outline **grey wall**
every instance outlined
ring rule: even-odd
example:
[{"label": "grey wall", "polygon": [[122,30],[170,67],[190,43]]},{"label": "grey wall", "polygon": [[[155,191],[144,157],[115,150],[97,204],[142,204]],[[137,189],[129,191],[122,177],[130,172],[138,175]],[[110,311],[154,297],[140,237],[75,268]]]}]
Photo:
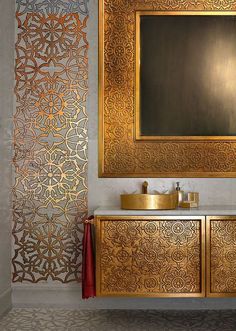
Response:
[{"label": "grey wall", "polygon": [[[104,206],[119,205],[119,195],[124,191],[131,192],[141,189],[141,185],[144,179],[140,178],[118,178],[112,179],[102,178],[98,178],[98,0],[89,0],[89,10],[90,16],[88,26],[88,39],[90,44],[89,55],[89,93],[88,104],[89,126],[89,174],[88,179],[89,191],[89,207],[90,213],[99,206]],[[200,201],[202,205],[218,205],[227,204],[229,205],[236,204],[236,178],[232,179],[230,178],[226,179],[222,178],[218,179],[210,178],[206,179],[202,178],[190,179],[169,179],[149,178],[148,180],[150,189],[172,189],[176,181],[180,181],[182,188],[187,191],[196,191],[200,192]]]},{"label": "grey wall", "polygon": [[[13,72],[14,64],[14,0],[0,0],[0,35],[1,39],[0,54],[0,79],[1,83],[0,94],[0,168],[1,172],[0,181],[0,315],[1,313],[1,307],[6,308],[10,306],[10,265],[11,261],[10,250],[10,235],[11,203],[9,198],[11,185],[11,142],[13,98],[13,88],[14,76]],[[98,178],[98,154],[97,150],[98,124],[98,40],[98,0],[89,0],[90,17],[88,23],[88,39],[90,44],[89,55],[89,94],[88,103],[89,125],[89,174],[88,178],[89,194],[89,209],[91,214],[95,208],[101,205],[119,205],[119,195],[123,190],[132,191],[139,189],[143,179],[106,179]],[[186,190],[199,190],[202,204],[236,204],[236,179],[179,179]],[[236,299],[220,300],[201,299],[183,300],[128,299],[109,299],[109,307],[126,308],[152,308],[169,308],[173,307],[178,308],[184,307],[195,308],[224,307],[231,308],[236,307]],[[164,187],[171,188],[176,179],[157,179],[148,179],[151,188],[155,188],[160,189]],[[107,300],[100,299],[85,301],[89,308],[90,303],[95,308],[100,308],[105,305]],[[3,299],[6,301],[4,307],[1,303]],[[44,296],[41,300],[46,304]]]},{"label": "grey wall", "polygon": [[11,162],[12,157],[11,152],[11,147],[12,143],[11,139],[12,129],[13,97],[14,67],[14,0],[7,1],[5,0],[0,0],[0,12],[1,16],[0,23],[0,38],[1,42],[0,49],[0,80],[1,84],[0,93],[0,314],[10,308],[11,286],[11,214],[11,197],[10,195],[12,183],[11,178]]}]

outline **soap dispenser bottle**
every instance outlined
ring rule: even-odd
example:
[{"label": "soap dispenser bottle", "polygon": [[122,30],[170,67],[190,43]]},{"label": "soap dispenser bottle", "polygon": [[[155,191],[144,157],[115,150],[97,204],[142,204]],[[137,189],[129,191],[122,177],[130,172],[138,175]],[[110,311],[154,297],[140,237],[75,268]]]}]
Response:
[{"label": "soap dispenser bottle", "polygon": [[182,189],[181,191],[180,184],[179,182],[176,182],[176,188],[177,194],[178,206],[180,206],[184,199],[184,192]]}]

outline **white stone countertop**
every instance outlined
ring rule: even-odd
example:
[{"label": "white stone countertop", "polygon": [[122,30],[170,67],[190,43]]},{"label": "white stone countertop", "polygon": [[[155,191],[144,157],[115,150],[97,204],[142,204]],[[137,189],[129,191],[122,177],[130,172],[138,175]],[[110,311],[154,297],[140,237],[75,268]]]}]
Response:
[{"label": "white stone countertop", "polygon": [[95,216],[99,215],[100,216],[126,216],[124,215],[131,216],[223,216],[227,216],[236,215],[236,205],[211,205],[203,206],[203,205],[196,208],[178,208],[174,210],[125,210],[118,207],[106,206],[108,207],[100,207],[95,210],[94,213]]}]

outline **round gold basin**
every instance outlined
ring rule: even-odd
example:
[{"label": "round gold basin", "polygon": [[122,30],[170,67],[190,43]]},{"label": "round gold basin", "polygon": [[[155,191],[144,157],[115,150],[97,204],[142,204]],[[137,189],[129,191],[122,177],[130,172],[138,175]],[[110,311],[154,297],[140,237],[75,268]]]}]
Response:
[{"label": "round gold basin", "polygon": [[177,205],[177,196],[176,192],[171,194],[155,194],[157,195],[149,194],[124,194],[120,196],[121,198],[121,208],[123,209],[136,210],[161,210],[176,209]]}]

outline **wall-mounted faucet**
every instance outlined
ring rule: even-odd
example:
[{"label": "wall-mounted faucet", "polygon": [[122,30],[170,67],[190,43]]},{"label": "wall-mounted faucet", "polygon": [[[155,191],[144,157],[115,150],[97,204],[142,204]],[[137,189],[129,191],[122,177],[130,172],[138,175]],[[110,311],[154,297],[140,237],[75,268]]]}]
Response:
[{"label": "wall-mounted faucet", "polygon": [[144,181],[142,185],[142,194],[147,194],[148,193],[147,190],[148,186],[148,182],[146,181]]}]

